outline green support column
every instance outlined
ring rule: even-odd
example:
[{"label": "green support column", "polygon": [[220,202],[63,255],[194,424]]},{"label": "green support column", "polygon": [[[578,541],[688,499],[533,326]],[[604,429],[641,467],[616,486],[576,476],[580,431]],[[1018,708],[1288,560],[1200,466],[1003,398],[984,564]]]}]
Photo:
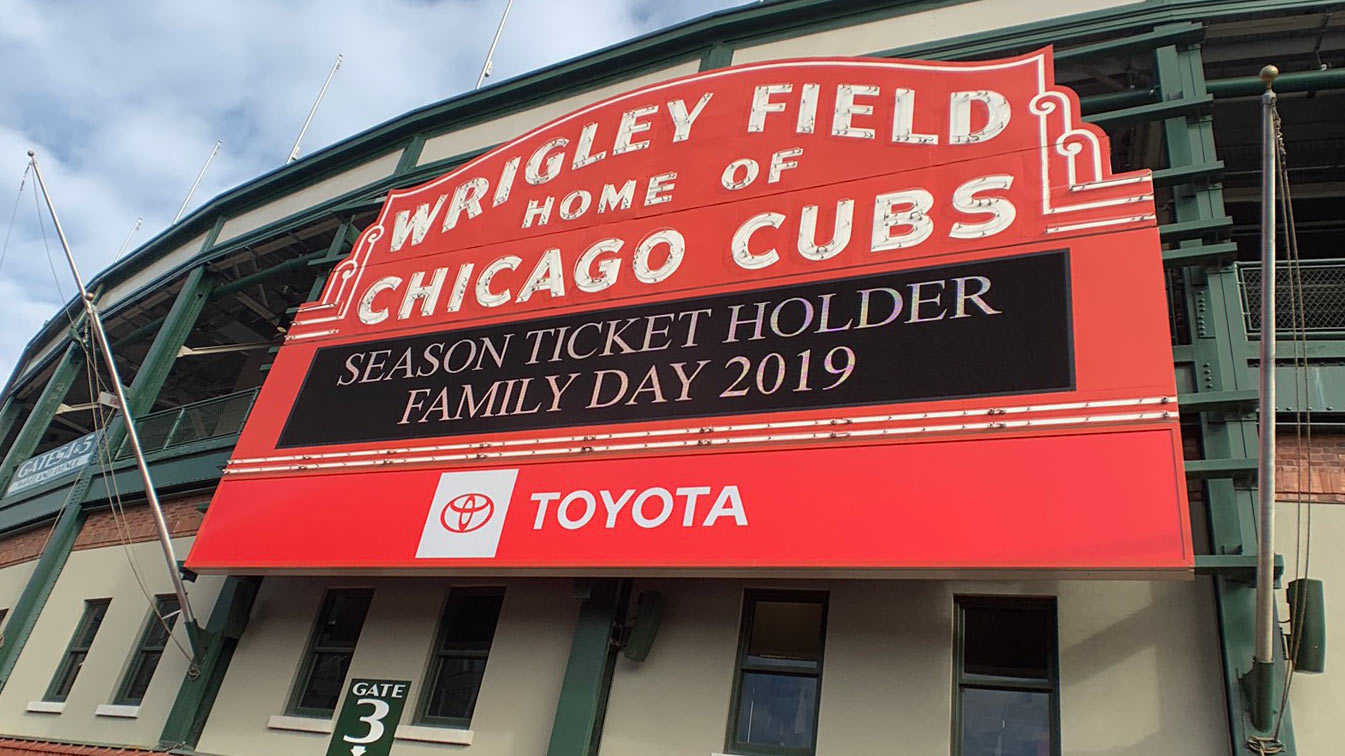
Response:
[{"label": "green support column", "polygon": [[[77,476],[66,494],[51,535],[23,591],[7,619],[4,644],[0,648],[0,690],[5,685],[69,556],[86,516],[81,505],[95,476],[101,469],[99,457],[117,448],[124,433],[122,422],[114,421],[105,434],[99,450]],[[133,417],[144,414],[154,403],[178,354],[208,297],[211,282],[201,267],[189,274],[127,392],[127,400]],[[63,390],[52,405],[52,413],[64,394]],[[33,415],[43,406],[41,400]],[[77,344],[71,348],[79,352]]]},{"label": "green support column", "polygon": [[[72,495],[67,497],[45,546],[22,592],[9,613],[4,632],[4,644],[0,648],[0,691],[6,685],[19,655],[34,627],[42,609],[73,547],[85,519],[81,506],[71,504]],[[80,489],[79,499],[87,492],[89,477],[82,472],[72,489]]]},{"label": "green support column", "polygon": [[209,617],[206,636],[210,640],[198,661],[195,675],[189,673],[183,682],[162,731],[159,747],[163,749],[183,748],[194,749],[198,742],[238,641],[241,637],[262,579],[230,576],[226,579]]},{"label": "green support column", "polygon": [[547,756],[593,756],[597,753],[618,648],[613,642],[614,632],[624,620],[631,586],[630,579],[593,579],[588,594],[581,604],[561,692],[557,705]]},{"label": "green support column", "polygon": [[132,382],[127,394],[131,417],[138,417],[151,411],[181,348],[185,343],[209,297],[214,281],[201,266],[188,273],[178,294]]},{"label": "green support column", "polygon": [[[1238,284],[1232,264],[1226,260],[1183,268],[1198,394],[1257,391],[1257,383],[1248,363],[1250,349],[1242,319]],[[1253,665],[1254,585],[1238,577],[1220,574],[1213,578],[1220,635],[1231,753],[1239,755],[1250,753],[1246,746],[1249,737],[1270,734],[1254,726],[1241,678]],[[1232,477],[1217,477],[1204,481],[1211,549],[1214,554],[1253,556],[1256,550],[1255,491],[1236,486]],[[1211,115],[1171,117],[1163,123],[1169,170],[1217,163]],[[1257,456],[1257,423],[1232,417],[1217,409],[1201,411],[1202,452],[1206,460],[1253,459]],[[1207,95],[1199,46],[1163,46],[1155,52],[1162,99],[1201,99]],[[1173,220],[1178,224],[1207,223],[1214,229],[1226,216],[1220,184],[1179,184],[1173,187]],[[1279,737],[1289,755],[1295,752],[1290,719],[1286,710]],[[1196,238],[1181,242],[1180,249],[1200,247],[1205,240]]]},{"label": "green support column", "polygon": [[0,448],[3,448],[5,442],[18,419],[21,413],[22,407],[12,394],[10,395],[0,407]]},{"label": "green support column", "polygon": [[84,354],[79,344],[72,342],[67,347],[33,408],[0,465],[0,493],[7,488],[17,467],[30,458],[55,416],[57,408],[64,400],[69,389],[84,367]]}]

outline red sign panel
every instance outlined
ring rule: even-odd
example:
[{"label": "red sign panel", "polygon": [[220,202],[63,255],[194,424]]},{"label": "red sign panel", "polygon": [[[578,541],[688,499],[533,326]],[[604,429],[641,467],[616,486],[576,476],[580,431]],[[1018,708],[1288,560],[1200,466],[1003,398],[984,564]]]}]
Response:
[{"label": "red sign panel", "polygon": [[589,106],[537,129],[426,185],[391,193],[380,215],[333,273],[320,301],[301,307],[230,462],[188,562],[193,569],[717,570],[751,568],[877,570],[1025,569],[1151,571],[1192,567],[1161,262],[1149,174],[1111,174],[1105,134],[1080,121],[1074,93],[1053,86],[1049,50],[1019,58],[970,64],[851,59],[801,60],[731,68],[657,84]]}]

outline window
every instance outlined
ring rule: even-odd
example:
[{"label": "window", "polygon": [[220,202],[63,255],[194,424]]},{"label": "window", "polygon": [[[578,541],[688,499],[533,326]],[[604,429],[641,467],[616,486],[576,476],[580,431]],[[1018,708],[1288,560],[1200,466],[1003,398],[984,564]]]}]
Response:
[{"label": "window", "polygon": [[325,596],[309,645],[292,702],[291,712],[302,715],[328,717],[332,715],[342,692],[347,672],[371,601],[372,590],[332,590]]},{"label": "window", "polygon": [[958,597],[957,602],[958,637],[954,707],[955,756],[1054,756],[1059,754],[1056,607],[1053,599],[993,598]]},{"label": "window", "polygon": [[86,600],[83,614],[64,656],[48,689],[45,701],[64,702],[72,688],[110,604],[110,599]]},{"label": "window", "polygon": [[773,592],[749,592],[746,597],[727,748],[730,752],[750,754],[804,755],[814,753],[826,612],[826,594]]},{"label": "window", "polygon": [[426,679],[427,684],[422,693],[420,718],[423,723],[465,727],[470,724],[499,616],[503,595],[501,589],[453,589],[449,594],[442,618],[436,644]]},{"label": "window", "polygon": [[171,634],[179,613],[180,605],[175,594],[157,597],[125,676],[115,702],[120,705],[139,705],[142,701]]}]

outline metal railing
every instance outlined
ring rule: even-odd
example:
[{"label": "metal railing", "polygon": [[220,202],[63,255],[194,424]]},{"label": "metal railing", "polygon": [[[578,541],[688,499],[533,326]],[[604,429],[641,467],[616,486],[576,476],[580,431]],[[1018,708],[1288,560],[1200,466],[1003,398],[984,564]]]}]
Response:
[{"label": "metal railing", "polygon": [[[1319,337],[1337,335],[1345,337],[1345,259],[1303,261],[1299,267],[1301,283],[1305,333]],[[1261,325],[1260,300],[1262,281],[1262,272],[1260,263],[1238,263],[1237,271],[1241,292],[1245,328],[1249,336],[1257,337]],[[1295,314],[1291,303],[1297,301],[1292,295],[1293,272],[1282,264],[1276,271],[1276,330],[1288,334],[1295,330]]]},{"label": "metal railing", "polygon": [[[235,435],[240,432],[259,390],[255,388],[145,415],[136,422],[143,450],[150,453],[199,441]],[[131,450],[127,442],[123,441],[114,458],[122,459],[131,457]]]}]

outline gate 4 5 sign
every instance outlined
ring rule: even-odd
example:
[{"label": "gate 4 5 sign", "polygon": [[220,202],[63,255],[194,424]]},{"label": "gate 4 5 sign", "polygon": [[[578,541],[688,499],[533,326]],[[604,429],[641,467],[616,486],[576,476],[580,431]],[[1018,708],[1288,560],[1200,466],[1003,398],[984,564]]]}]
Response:
[{"label": "gate 4 5 sign", "polygon": [[354,679],[351,683],[335,726],[327,756],[388,756],[411,682],[399,680]]}]

